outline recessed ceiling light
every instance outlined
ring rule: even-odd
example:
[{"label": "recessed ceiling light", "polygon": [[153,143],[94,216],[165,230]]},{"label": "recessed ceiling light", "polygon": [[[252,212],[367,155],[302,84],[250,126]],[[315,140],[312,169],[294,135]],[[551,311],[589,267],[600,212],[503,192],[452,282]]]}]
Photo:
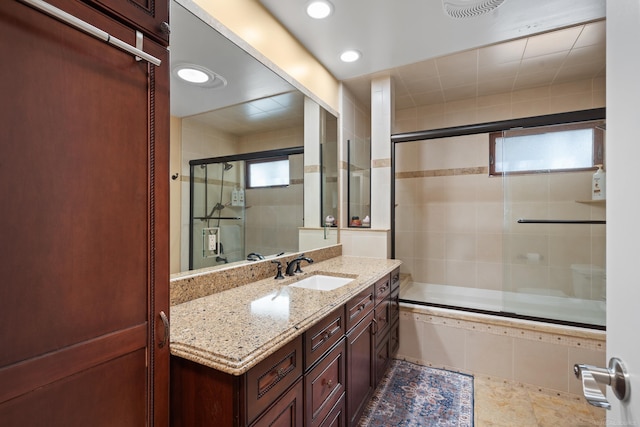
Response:
[{"label": "recessed ceiling light", "polygon": [[348,50],[346,51],[345,51],[340,55],[340,59],[344,62],[354,62],[361,58],[361,54],[359,51],[355,50]]},{"label": "recessed ceiling light", "polygon": [[185,68],[180,68],[176,70],[178,77],[190,83],[195,83],[200,84],[205,83],[212,79],[212,76],[205,72],[198,69],[193,68],[189,67],[183,67]]},{"label": "recessed ceiling light", "polygon": [[306,11],[309,16],[315,19],[323,19],[327,17],[332,13],[333,9],[332,3],[327,0],[312,0],[307,3],[307,7]]},{"label": "recessed ceiling light", "polygon": [[173,70],[174,75],[178,77],[183,81],[187,83],[202,87],[214,88],[226,86],[227,82],[224,78],[218,75],[207,68],[198,65],[186,63],[182,63],[175,66]]}]

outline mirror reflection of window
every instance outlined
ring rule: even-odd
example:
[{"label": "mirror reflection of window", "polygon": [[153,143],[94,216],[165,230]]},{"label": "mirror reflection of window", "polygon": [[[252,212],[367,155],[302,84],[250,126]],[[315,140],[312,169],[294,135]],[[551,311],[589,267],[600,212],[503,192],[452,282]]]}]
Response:
[{"label": "mirror reflection of window", "polygon": [[288,186],[290,183],[289,168],[289,158],[280,158],[252,161],[247,161],[246,165],[247,169],[247,188],[253,188],[275,187]]}]

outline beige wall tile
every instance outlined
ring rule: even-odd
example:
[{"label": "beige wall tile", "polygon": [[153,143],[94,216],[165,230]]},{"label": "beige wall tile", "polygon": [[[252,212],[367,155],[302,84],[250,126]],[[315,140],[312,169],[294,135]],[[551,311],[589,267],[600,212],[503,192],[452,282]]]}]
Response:
[{"label": "beige wall tile", "polygon": [[465,338],[465,331],[444,326],[425,323],[422,330],[424,337],[421,341],[421,353],[424,359],[438,365],[455,366],[465,366],[466,351]]},{"label": "beige wall tile", "polygon": [[449,260],[464,261],[475,261],[478,257],[476,243],[477,245],[477,238],[475,233],[447,233],[445,240],[445,258]]},{"label": "beige wall tile", "polygon": [[445,275],[445,261],[441,259],[440,260],[434,259],[416,259],[413,267],[415,272],[414,281],[422,283],[442,284],[446,282]]},{"label": "beige wall tile", "polygon": [[477,229],[476,226],[476,207],[474,203],[448,203],[445,207],[445,230],[450,233],[472,232],[475,233]]},{"label": "beige wall tile", "polygon": [[473,372],[481,372],[487,375],[498,376],[502,378],[509,379],[513,379],[513,337],[496,335],[468,331],[466,337],[466,347],[467,351],[465,368]]},{"label": "beige wall tile", "polygon": [[424,332],[424,323],[416,320],[420,316],[405,312],[404,312],[400,314],[399,324],[400,340],[398,352],[398,356],[402,357],[403,356],[415,359],[419,359],[423,360],[424,355],[422,350],[423,346],[423,342],[426,338]]},{"label": "beige wall tile", "polygon": [[503,266],[501,262],[497,263],[485,262],[477,262],[477,281],[476,288],[501,291],[503,290]]},{"label": "beige wall tile", "polygon": [[530,384],[538,384],[544,387],[562,391],[568,391],[568,380],[570,372],[567,368],[568,352],[568,348],[544,342],[538,342],[516,338],[514,341],[514,380]]},{"label": "beige wall tile", "polygon": [[477,270],[475,261],[467,261],[445,260],[446,278],[444,284],[453,286],[472,287],[476,287],[477,281]]},{"label": "beige wall tile", "polygon": [[477,249],[476,250],[478,261],[496,263],[501,263],[503,260],[503,238],[501,233],[489,233],[485,234],[478,234],[478,238],[476,240]]}]

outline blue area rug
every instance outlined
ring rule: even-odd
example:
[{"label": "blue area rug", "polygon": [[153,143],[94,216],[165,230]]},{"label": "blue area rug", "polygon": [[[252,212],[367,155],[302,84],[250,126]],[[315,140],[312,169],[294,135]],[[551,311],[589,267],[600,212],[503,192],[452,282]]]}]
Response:
[{"label": "blue area rug", "polygon": [[469,427],[473,426],[473,377],[465,374],[427,367],[400,360],[393,360],[389,369],[377,388],[360,421],[359,427],[423,427],[428,426]]}]

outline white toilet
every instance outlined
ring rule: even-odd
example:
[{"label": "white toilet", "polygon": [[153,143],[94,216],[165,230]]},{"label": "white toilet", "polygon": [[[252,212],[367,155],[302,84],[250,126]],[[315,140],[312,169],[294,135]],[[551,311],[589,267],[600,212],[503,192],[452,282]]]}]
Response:
[{"label": "white toilet", "polygon": [[600,267],[588,264],[571,264],[573,289],[576,298],[596,300],[604,300],[606,293],[606,270]]}]

